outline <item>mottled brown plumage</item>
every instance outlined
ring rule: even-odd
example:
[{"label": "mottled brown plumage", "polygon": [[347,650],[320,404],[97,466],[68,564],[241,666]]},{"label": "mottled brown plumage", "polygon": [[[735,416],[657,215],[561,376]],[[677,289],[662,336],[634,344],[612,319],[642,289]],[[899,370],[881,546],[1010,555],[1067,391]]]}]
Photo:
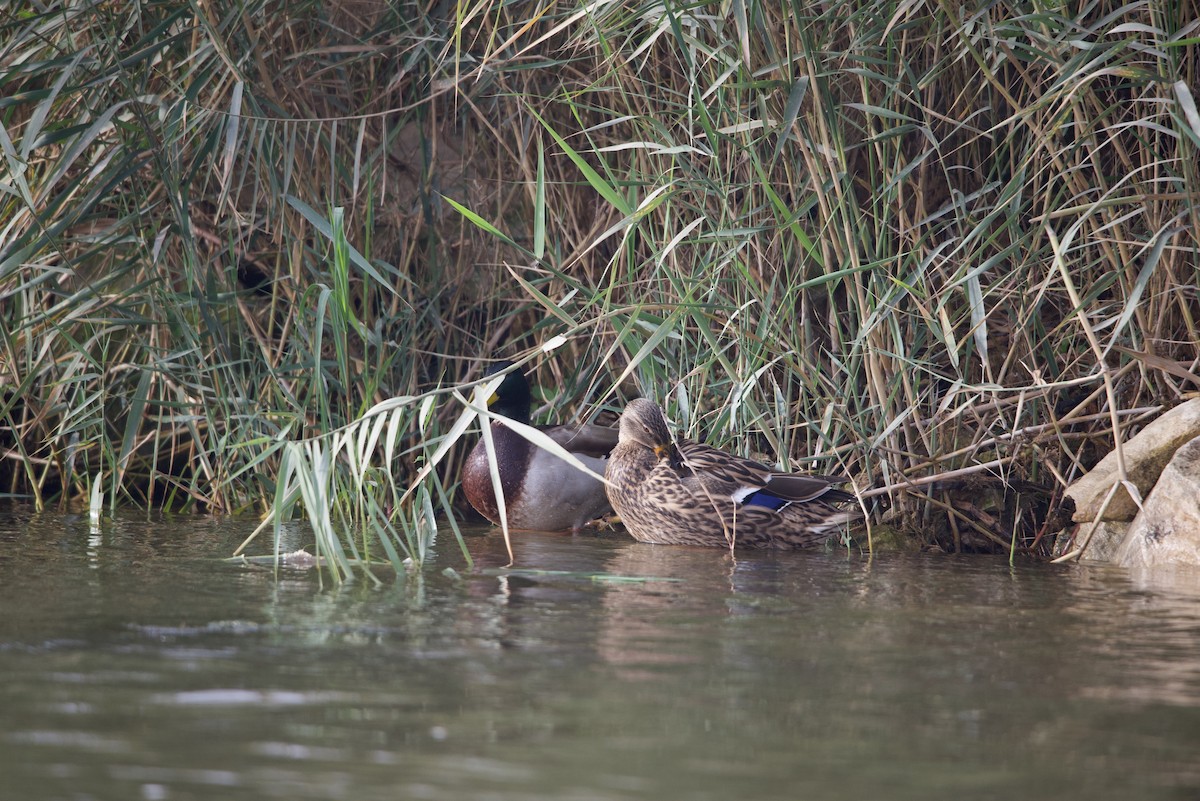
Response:
[{"label": "mottled brown plumage", "polygon": [[[602,483],[534,444],[497,419],[490,424],[498,473],[505,502],[509,528],[519,530],[576,530],[611,511]],[[616,429],[585,424],[538,427],[541,431],[597,473],[603,475],[608,454],[618,441]],[[462,472],[463,491],[473,507],[492,523],[499,525],[500,517],[489,468],[485,443],[482,437],[468,457]],[[532,400],[528,383],[522,373],[514,371],[507,375],[489,402],[489,407],[500,415],[527,424]],[[503,362],[489,371],[489,376],[512,365]]]},{"label": "mottled brown plumage", "polygon": [[833,505],[854,497],[834,488],[843,478],[780,473],[763,464],[687,440],[673,441],[661,410],[651,401],[637,398],[629,403],[621,416],[619,442],[611,456],[606,476],[609,501],[633,537],[643,542],[728,547],[791,549],[819,545],[853,516]]}]

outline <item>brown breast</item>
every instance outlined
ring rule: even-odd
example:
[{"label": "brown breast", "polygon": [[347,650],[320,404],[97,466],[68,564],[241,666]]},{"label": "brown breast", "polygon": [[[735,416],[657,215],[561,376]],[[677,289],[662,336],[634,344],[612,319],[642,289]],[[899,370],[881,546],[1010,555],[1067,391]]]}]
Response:
[{"label": "brown breast", "polygon": [[[491,429],[496,454],[501,486],[511,519],[515,508],[520,505],[521,485],[534,445],[499,422],[492,422]],[[499,510],[493,489],[485,444],[482,437],[469,456],[462,472],[462,483],[467,499],[478,512],[494,524],[499,524]]]}]

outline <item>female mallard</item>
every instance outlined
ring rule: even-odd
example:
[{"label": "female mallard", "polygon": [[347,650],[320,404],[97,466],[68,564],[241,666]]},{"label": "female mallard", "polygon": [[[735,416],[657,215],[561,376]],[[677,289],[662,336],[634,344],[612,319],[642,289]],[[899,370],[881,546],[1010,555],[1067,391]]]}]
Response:
[{"label": "female mallard", "polygon": [[611,505],[634,538],[648,543],[791,549],[823,543],[834,529],[850,520],[851,513],[834,507],[833,503],[854,499],[851,494],[833,488],[842,478],[779,473],[763,464],[687,440],[673,441],[660,408],[647,399],[635,399],[626,406],[619,423],[619,442],[611,456],[606,476]]},{"label": "female mallard", "polygon": [[[504,497],[509,528],[521,530],[579,530],[590,521],[609,513],[611,509],[602,483],[532,443],[497,419],[490,424],[500,482]],[[608,454],[617,443],[617,430],[608,427],[584,424],[538,427],[541,431],[597,473],[603,475]],[[486,448],[482,437],[468,457],[462,473],[462,485],[468,501],[481,515],[499,526],[500,517],[490,473]],[[528,424],[532,399],[528,382],[521,372],[515,371],[508,374],[488,402],[490,410],[518,422]],[[511,366],[507,361],[490,368],[487,375],[493,375]]]}]

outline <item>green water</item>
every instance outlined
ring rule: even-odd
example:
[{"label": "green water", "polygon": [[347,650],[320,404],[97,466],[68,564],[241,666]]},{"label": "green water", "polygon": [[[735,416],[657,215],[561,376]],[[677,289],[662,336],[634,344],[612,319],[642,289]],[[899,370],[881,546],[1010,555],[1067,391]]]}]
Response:
[{"label": "green water", "polygon": [[[502,540],[479,531],[468,539],[478,570],[468,573],[455,544],[442,542],[434,567],[406,581],[321,589],[314,573],[262,571],[220,562],[253,526],[247,523],[123,516],[92,530],[86,518],[0,512],[0,799],[41,799],[950,799],[1192,799],[1200,795],[1200,590],[1147,586],[1112,568],[1021,565],[980,557],[865,558],[843,554],[750,554],[639,545],[618,536],[527,535],[517,543],[520,566],[570,575],[506,573]],[[586,574],[677,579],[633,582],[592,579]]]}]

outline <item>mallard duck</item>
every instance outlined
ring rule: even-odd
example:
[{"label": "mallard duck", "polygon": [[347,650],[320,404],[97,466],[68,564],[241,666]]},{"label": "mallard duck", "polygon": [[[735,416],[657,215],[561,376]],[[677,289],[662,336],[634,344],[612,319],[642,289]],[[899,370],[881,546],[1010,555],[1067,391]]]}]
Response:
[{"label": "mallard duck", "polygon": [[607,492],[613,508],[635,540],[651,543],[731,547],[788,549],[819,545],[852,516],[832,504],[853,499],[853,495],[834,488],[845,478],[781,473],[763,464],[687,440],[673,441],[661,408],[647,399],[634,399],[624,409],[619,422],[619,442],[609,459]]},{"label": "mallard duck", "polygon": [[[554,531],[570,529],[577,532],[591,521],[610,513],[611,509],[602,483],[533,443],[497,419],[490,424],[501,487],[504,493],[508,523],[510,529]],[[599,475],[604,474],[608,454],[617,443],[617,429],[583,423],[583,425],[538,426],[540,430]],[[462,472],[462,485],[468,501],[482,515],[494,524],[501,524],[489,468],[486,448],[482,437],[468,457]],[[529,424],[532,399],[529,384],[520,370],[508,374],[488,402],[489,408],[498,414],[521,423]],[[487,375],[494,375],[511,366],[508,362],[492,366]]]}]

